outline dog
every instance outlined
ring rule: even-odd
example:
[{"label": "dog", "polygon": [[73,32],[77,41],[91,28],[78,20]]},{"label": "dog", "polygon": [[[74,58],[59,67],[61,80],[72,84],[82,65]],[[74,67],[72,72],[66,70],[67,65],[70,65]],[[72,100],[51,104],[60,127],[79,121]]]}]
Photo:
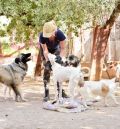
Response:
[{"label": "dog", "polygon": [[[104,98],[104,106],[108,106],[107,99],[109,97],[111,97],[116,105],[117,105],[119,104],[116,99],[114,94],[117,87],[115,80],[115,78],[109,80],[107,80],[109,79],[97,81],[85,81],[83,89],[80,91],[82,96],[83,96],[84,100],[85,99],[87,95],[88,95],[88,96],[93,98],[94,97],[100,96],[100,97]],[[82,90],[84,91],[82,94]]]},{"label": "dog", "polygon": [[[11,94],[12,90],[11,92],[12,88],[5,85],[3,85],[3,89],[4,99],[6,99],[10,97],[11,97]],[[14,100],[14,97],[13,98]]]},{"label": "dog", "polygon": [[[60,64],[56,62],[56,56],[52,54],[49,53],[48,56],[48,58],[52,66],[53,74],[53,79],[55,87],[55,100],[57,99],[59,102],[62,98],[62,82],[67,81],[69,81],[68,88],[69,86],[69,95],[71,99],[74,99],[74,90],[77,85],[80,87],[83,87],[84,83],[84,78],[82,73],[80,67],[64,66],[63,66]],[[59,83],[59,89],[57,89],[58,87],[57,88],[57,83]]]},{"label": "dog", "polygon": [[31,53],[27,53],[27,54],[22,53],[16,57],[14,61],[10,64],[4,65],[5,64],[1,65],[0,66],[0,83],[2,83],[2,84],[7,86],[13,90],[15,94],[15,101],[24,101],[24,99],[22,97],[20,92],[19,87],[18,87],[23,80],[26,74],[28,67],[27,62],[31,60]]},{"label": "dog", "polygon": [[65,62],[66,66],[70,66],[77,67],[79,64],[80,66],[80,61],[81,61],[78,57],[72,54],[70,55],[67,57],[66,56],[66,61]]},{"label": "dog", "polygon": [[119,82],[118,85],[120,88],[120,64],[118,64],[114,66],[115,70],[115,73],[116,81]]},{"label": "dog", "polygon": [[78,67],[76,66],[80,65],[80,59],[76,56],[72,54],[68,55],[67,57],[63,58],[61,58],[58,54],[56,57],[56,62],[64,66],[69,66]]}]

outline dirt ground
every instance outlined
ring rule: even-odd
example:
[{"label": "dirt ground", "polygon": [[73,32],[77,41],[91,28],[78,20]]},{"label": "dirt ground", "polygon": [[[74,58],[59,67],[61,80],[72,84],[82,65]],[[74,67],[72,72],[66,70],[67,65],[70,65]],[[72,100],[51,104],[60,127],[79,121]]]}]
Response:
[{"label": "dirt ground", "polygon": [[[21,90],[25,97],[28,101],[23,103],[21,102],[16,102],[11,99],[13,98],[6,99],[6,101],[3,97],[3,87],[0,87],[0,129],[120,129],[120,106],[115,106],[113,102],[114,101],[109,100],[110,106],[108,107],[103,107],[102,102],[98,102],[88,110],[84,112],[76,113],[64,113],[46,110],[42,108],[43,87],[42,81],[40,79],[36,81],[32,80],[29,78],[25,78],[24,82],[25,83],[21,85]],[[50,91],[51,95],[52,94],[51,98],[53,98],[53,86],[51,86]],[[117,98],[120,103],[120,98],[118,95]]]}]

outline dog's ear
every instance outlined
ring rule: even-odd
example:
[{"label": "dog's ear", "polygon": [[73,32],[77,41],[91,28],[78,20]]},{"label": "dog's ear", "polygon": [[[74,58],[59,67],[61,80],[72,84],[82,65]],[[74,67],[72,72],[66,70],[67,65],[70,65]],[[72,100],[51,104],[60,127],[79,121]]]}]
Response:
[{"label": "dog's ear", "polygon": [[31,53],[23,54],[27,57],[30,57],[31,55]]},{"label": "dog's ear", "polygon": [[19,58],[15,58],[15,63],[17,63],[17,65],[20,61],[20,59]]},{"label": "dog's ear", "polygon": [[62,58],[58,55],[57,55],[55,59],[55,62],[61,64],[63,64]]},{"label": "dog's ear", "polygon": [[78,59],[77,63],[77,67],[80,63],[80,59]]}]

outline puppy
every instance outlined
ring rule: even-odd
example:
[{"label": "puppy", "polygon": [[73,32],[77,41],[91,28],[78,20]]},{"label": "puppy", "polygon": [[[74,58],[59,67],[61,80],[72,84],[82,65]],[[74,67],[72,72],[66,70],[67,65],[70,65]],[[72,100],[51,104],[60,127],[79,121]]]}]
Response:
[{"label": "puppy", "polygon": [[[62,97],[62,82],[67,81],[69,81],[68,87],[69,89],[69,95],[73,100],[74,96],[74,90],[76,86],[83,87],[84,83],[84,78],[82,73],[80,69],[80,67],[78,67],[66,66],[66,67],[59,64],[55,62],[56,60],[56,56],[52,54],[49,53],[48,56],[50,62],[51,62],[53,73],[53,79],[55,87],[55,99],[56,99],[60,100]],[[57,90],[57,83],[59,83],[59,90]],[[58,95],[57,93],[58,91]]]},{"label": "puppy", "polygon": [[103,98],[104,98],[104,105],[107,106],[108,106],[107,99],[109,97],[111,97],[113,100],[115,104],[119,104],[116,99],[114,93],[116,89],[116,86],[117,88],[115,81],[115,77],[114,79],[108,80],[94,81],[85,81],[84,87],[83,88],[85,92],[86,91],[86,94],[84,91],[84,95],[83,93],[81,93],[84,98],[85,98],[85,95],[87,94],[92,97],[96,97],[99,96]]}]

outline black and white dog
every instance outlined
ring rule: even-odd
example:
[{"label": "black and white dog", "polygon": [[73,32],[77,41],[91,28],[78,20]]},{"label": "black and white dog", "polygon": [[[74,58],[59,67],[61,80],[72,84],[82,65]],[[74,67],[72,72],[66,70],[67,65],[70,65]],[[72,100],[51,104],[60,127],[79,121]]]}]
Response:
[{"label": "black and white dog", "polygon": [[60,56],[56,56],[55,62],[60,64],[64,66],[70,66],[77,67],[80,63],[80,59],[76,56],[72,54],[68,56],[64,59],[63,60]]},{"label": "black and white dog", "polygon": [[[61,100],[62,96],[62,82],[67,81],[69,81],[68,87],[69,89],[69,94],[70,98],[72,98],[73,100],[74,96],[74,90],[75,86],[83,87],[84,83],[84,79],[83,74],[80,68],[80,67],[67,66],[63,66],[58,63],[56,63],[56,56],[52,54],[51,55],[49,52],[48,57],[52,66],[53,74],[53,79],[55,87],[55,100],[58,99],[56,100]],[[57,83],[59,83],[59,89],[58,91]]]}]

